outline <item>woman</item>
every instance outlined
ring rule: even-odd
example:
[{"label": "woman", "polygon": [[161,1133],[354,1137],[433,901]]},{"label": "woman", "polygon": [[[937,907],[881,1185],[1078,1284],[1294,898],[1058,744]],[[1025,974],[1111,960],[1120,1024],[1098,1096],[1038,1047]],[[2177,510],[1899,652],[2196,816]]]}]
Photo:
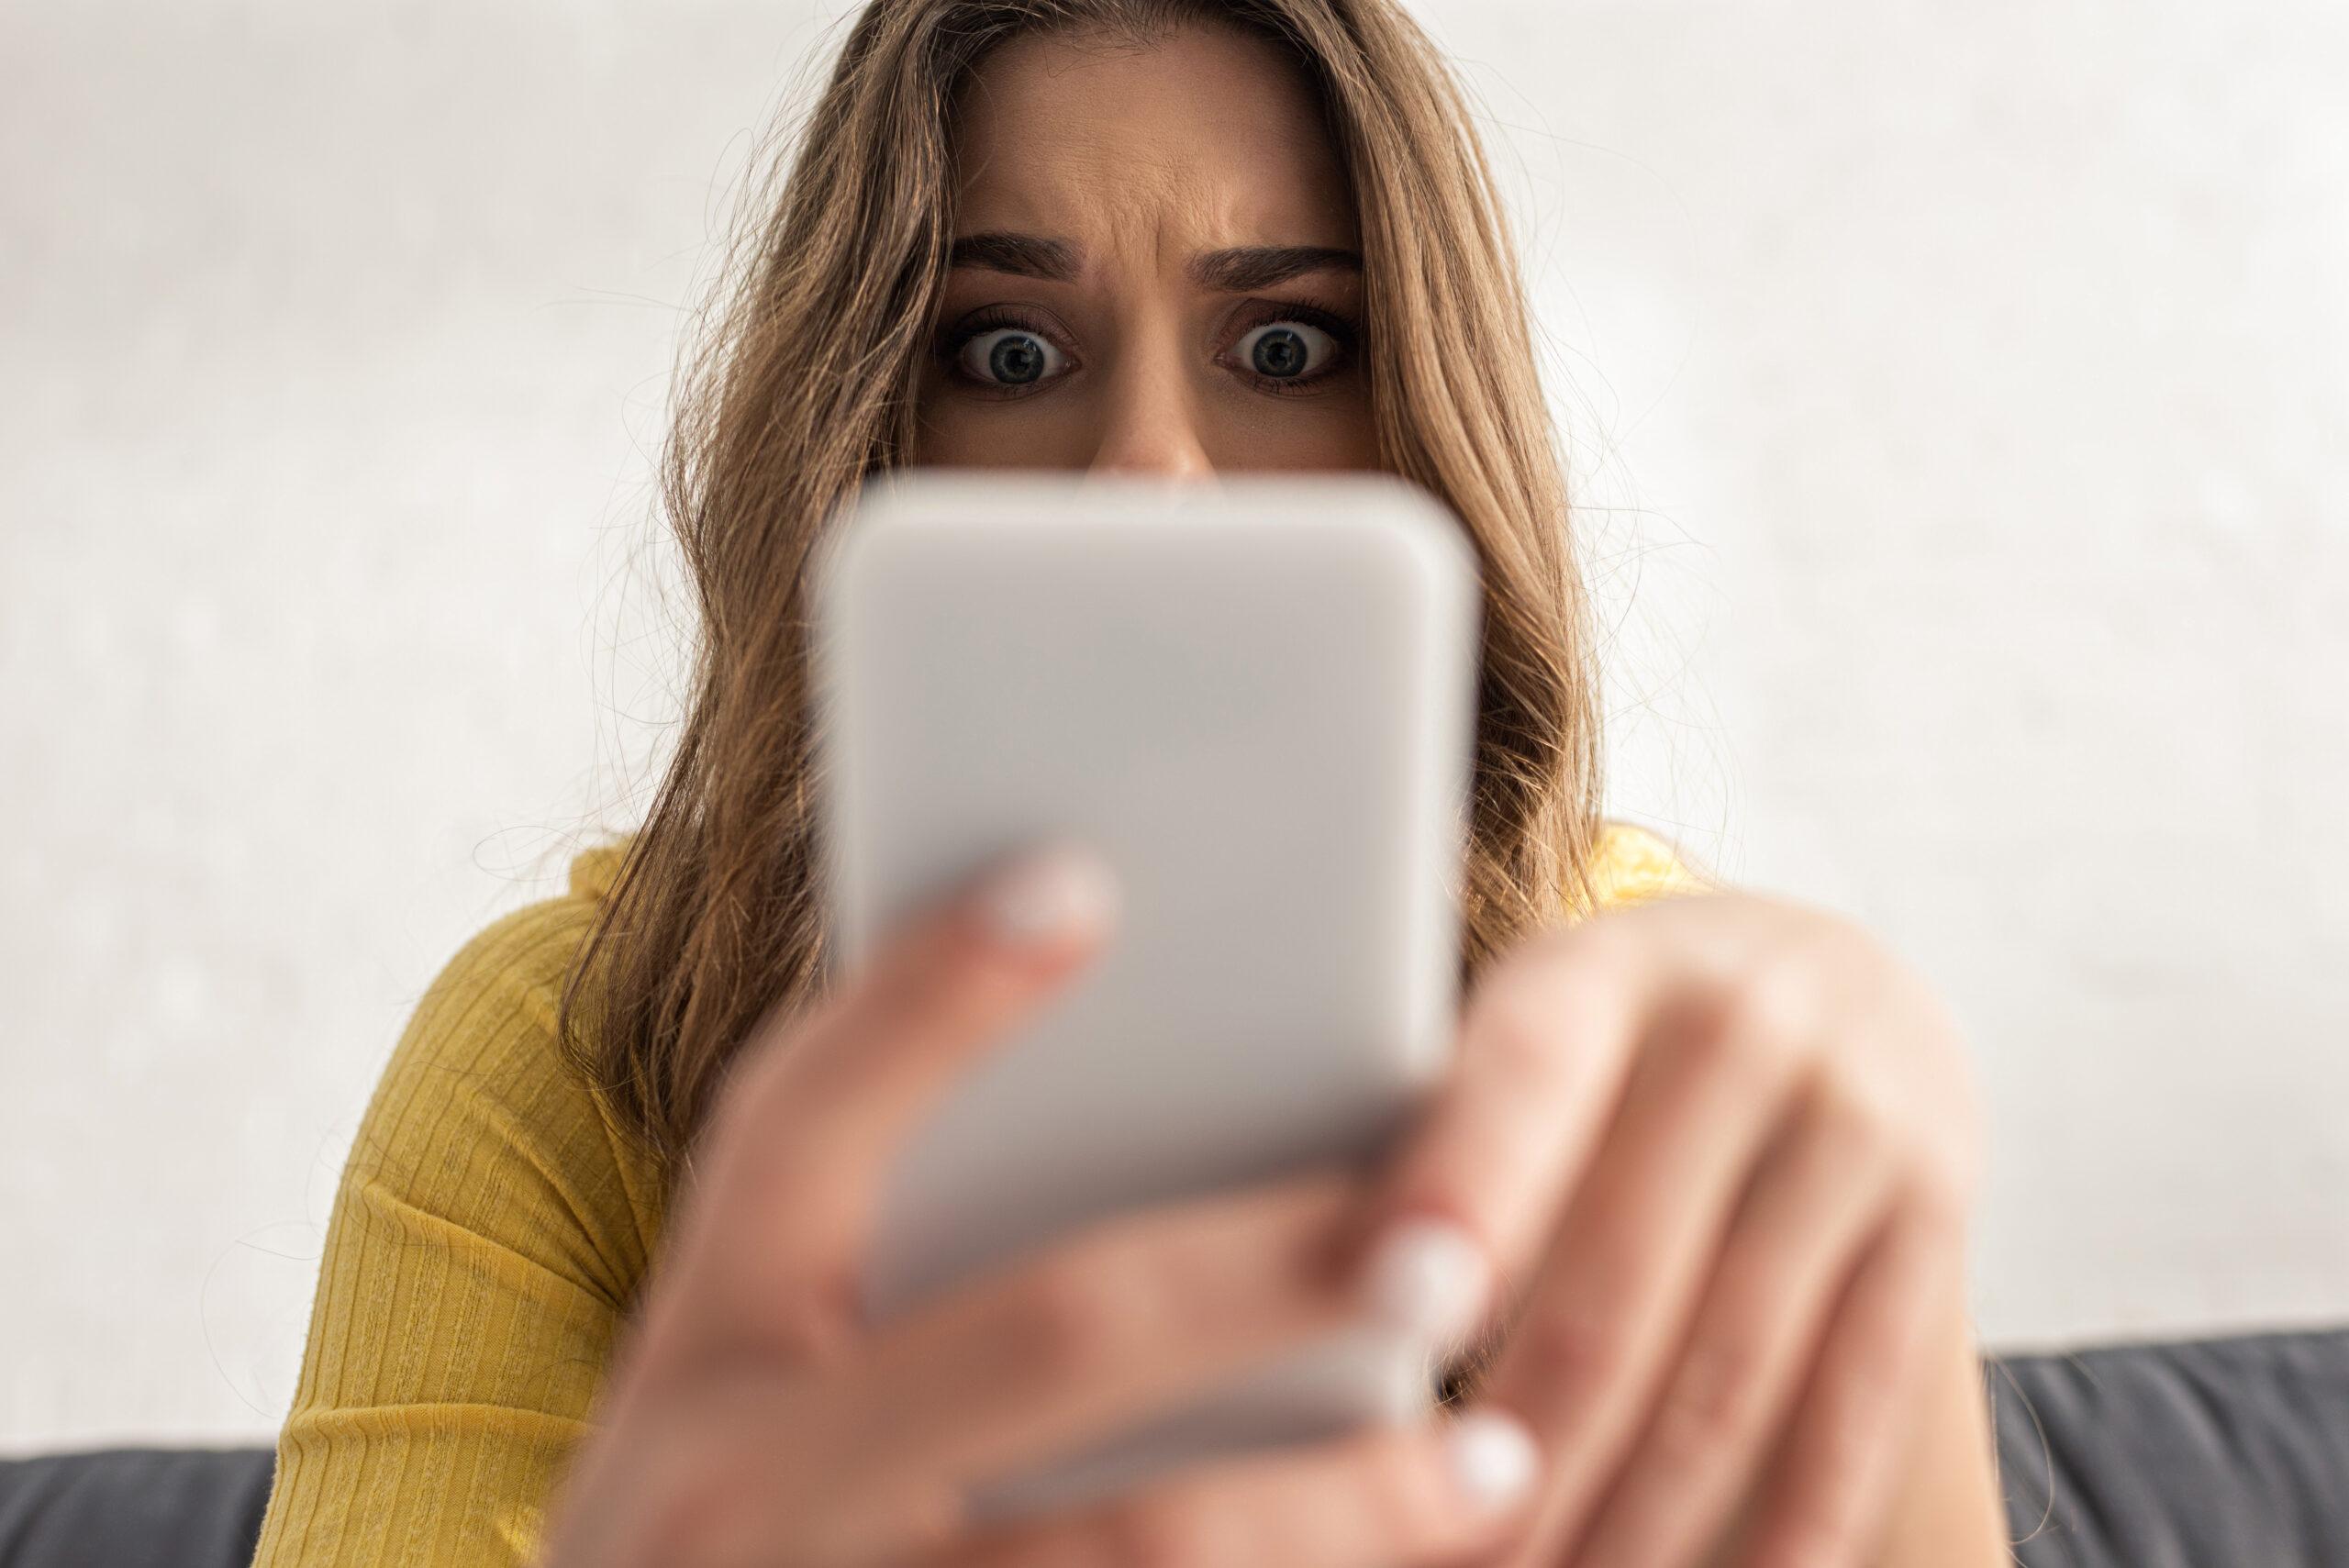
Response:
[{"label": "woman", "polygon": [[[1646,834],[1598,819],[1594,674],[1519,289],[1481,154],[1444,70],[1390,0],[874,0],[861,14],[686,397],[665,477],[706,623],[697,682],[674,765],[641,833],[574,862],[569,895],[501,919],[462,951],[423,1002],[377,1092],[343,1181],[258,1562],[293,1564],[1992,1564],[2006,1561],[1985,1410],[1962,1300],[1980,1135],[1959,1040],[1928,988],[1865,933],[1820,911],[1712,887]],[[825,985],[807,797],[803,578],[823,518],[865,471],[904,462],[1127,470],[1197,479],[1225,469],[1391,468],[1442,495],[1475,537],[1487,594],[1460,1066],[1394,1161],[1371,1178],[1319,1174],[1107,1224],[882,1330],[848,1305],[869,1195],[898,1133],[952,1075],[1082,967],[1114,921],[1115,887],[1078,851],[1040,852],[997,869],[912,923],[862,973]],[[1475,1341],[1441,1420],[1203,1468],[1062,1516],[983,1528],[959,1515],[960,1489],[1163,1407],[1246,1362],[1364,1313]]]}]

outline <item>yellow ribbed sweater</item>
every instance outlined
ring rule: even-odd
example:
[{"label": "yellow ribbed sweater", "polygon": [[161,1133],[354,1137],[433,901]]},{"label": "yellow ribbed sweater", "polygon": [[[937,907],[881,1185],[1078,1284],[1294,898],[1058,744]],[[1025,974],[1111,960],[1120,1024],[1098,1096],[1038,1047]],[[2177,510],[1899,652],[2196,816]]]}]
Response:
[{"label": "yellow ribbed sweater", "polygon": [[[596,1097],[565,1068],[555,1046],[556,1004],[563,978],[618,867],[622,849],[606,845],[573,860],[566,894],[501,917],[466,943],[426,992],[368,1105],[331,1211],[297,1388],[277,1445],[275,1473],[255,1568],[510,1568],[532,1560],[544,1504],[585,1420],[634,1289],[653,1256],[662,1219],[657,1182]],[[1646,829],[1614,822],[1602,833],[1593,875],[1601,906],[1713,887]]]}]

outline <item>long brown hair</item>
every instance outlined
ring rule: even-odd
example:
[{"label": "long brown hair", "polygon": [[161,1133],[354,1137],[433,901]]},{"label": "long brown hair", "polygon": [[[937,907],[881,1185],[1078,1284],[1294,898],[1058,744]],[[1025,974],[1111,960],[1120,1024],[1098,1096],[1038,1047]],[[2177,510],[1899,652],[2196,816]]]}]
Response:
[{"label": "long brown hair", "polygon": [[793,154],[774,158],[731,245],[685,361],[660,488],[696,596],[701,631],[682,735],[644,825],[634,836],[562,999],[564,1048],[674,1184],[732,1055],[763,1012],[821,986],[825,925],[810,778],[816,762],[807,654],[808,566],[835,507],[869,471],[907,461],[917,383],[952,240],[952,133],[957,89],[986,50],[1016,34],[1078,27],[1144,42],[1186,22],[1241,28],[1288,51],[1313,86],[1353,188],[1364,262],[1364,347],[1381,465],[1426,487],[1458,513],[1481,561],[1485,616],[1463,951],[1464,980],[1525,933],[1593,905],[1586,873],[1597,836],[1599,737],[1587,606],[1569,541],[1563,469],[1539,387],[1524,299],[1492,175],[1450,69],[1393,0],[871,0],[857,17]]}]

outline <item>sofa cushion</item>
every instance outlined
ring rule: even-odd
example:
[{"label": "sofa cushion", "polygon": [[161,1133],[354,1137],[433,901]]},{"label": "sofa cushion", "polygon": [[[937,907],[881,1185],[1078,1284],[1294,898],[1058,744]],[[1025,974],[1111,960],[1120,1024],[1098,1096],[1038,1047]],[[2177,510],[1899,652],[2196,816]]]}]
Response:
[{"label": "sofa cushion", "polygon": [[0,1462],[0,1568],[247,1568],[254,1553],[273,1468],[273,1451],[265,1448],[227,1450],[128,1448],[53,1454]]},{"label": "sofa cushion", "polygon": [[2349,1563],[2349,1329],[2254,1334],[1990,1358],[1987,1370],[2007,1507],[2018,1561],[2026,1568],[2333,1568]]}]

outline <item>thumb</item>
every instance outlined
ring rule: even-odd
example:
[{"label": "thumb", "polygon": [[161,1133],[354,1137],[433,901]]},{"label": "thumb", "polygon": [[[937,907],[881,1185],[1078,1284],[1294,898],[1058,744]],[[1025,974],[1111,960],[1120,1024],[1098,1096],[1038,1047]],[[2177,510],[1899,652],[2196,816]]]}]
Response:
[{"label": "thumb", "polygon": [[1074,842],[1054,841],[996,863],[893,931],[810,1012],[763,1021],[748,1041],[713,1115],[673,1262],[673,1284],[693,1336],[739,1347],[743,1338],[803,1341],[811,1324],[853,1320],[856,1270],[891,1154],[955,1076],[1042,1007],[1097,951],[1115,921],[1119,899],[1113,874],[1100,855]]}]

